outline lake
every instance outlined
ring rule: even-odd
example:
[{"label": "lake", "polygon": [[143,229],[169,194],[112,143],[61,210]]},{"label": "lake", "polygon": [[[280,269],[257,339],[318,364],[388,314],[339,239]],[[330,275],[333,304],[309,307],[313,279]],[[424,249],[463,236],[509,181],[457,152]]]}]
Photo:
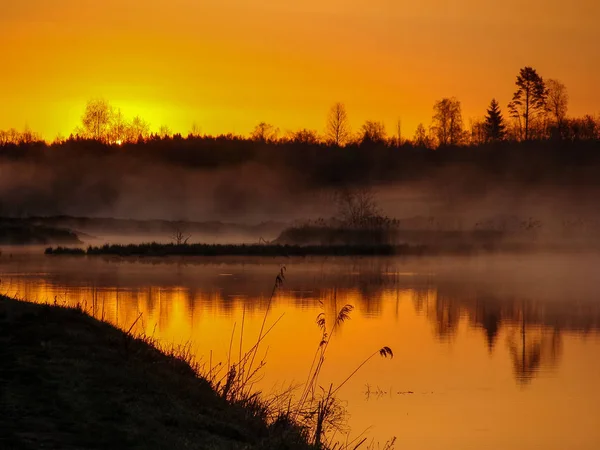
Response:
[{"label": "lake", "polygon": [[195,356],[206,364],[227,360],[233,332],[232,359],[238,358],[240,331],[244,324],[243,349],[250,348],[258,335],[280,265],[287,266],[285,282],[276,292],[267,317],[267,326],[282,317],[265,340],[261,355],[266,362],[257,388],[268,394],[305,380],[321,337],[315,318],[323,311],[329,324],[345,304],[355,308],[332,337],[320,381],[321,386],[338,385],[366,358],[385,345],[393,349],[394,359],[374,357],[338,391],[350,416],[348,423],[351,438],[363,434],[381,444],[396,435],[396,448],[419,449],[600,449],[600,296],[599,257],[592,255],[530,255],[463,258],[242,258],[214,259],[204,258],[132,259],[89,257],[56,257],[5,250],[0,258],[0,292],[32,301],[84,306],[91,313],[122,328],[149,335],[165,345],[188,345]]}]

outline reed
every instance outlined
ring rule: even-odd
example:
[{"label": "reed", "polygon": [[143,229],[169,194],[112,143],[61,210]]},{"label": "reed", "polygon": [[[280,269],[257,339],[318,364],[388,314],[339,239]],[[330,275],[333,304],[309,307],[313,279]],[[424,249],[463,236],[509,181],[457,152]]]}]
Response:
[{"label": "reed", "polygon": [[264,340],[284,316],[278,316],[270,325],[268,322],[273,302],[277,293],[285,281],[286,267],[282,266],[275,279],[256,340],[250,348],[243,354],[245,309],[242,316],[241,331],[239,335],[239,358],[234,363],[233,344],[237,322],[233,326],[224,374],[222,365],[213,366],[211,361],[208,367],[204,367],[201,373],[221,396],[231,403],[241,405],[274,426],[300,435],[316,449],[329,450],[354,450],[366,445],[366,438],[343,443],[335,441],[336,433],[346,433],[347,410],[338,397],[339,392],[356,374],[361,368],[378,355],[384,358],[393,358],[393,351],[387,346],[382,347],[359,362],[354,370],[338,385],[329,384],[327,389],[320,387],[320,377],[333,336],[342,324],[350,319],[354,306],[345,304],[336,314],[332,324],[328,323],[325,313],[321,311],[316,318],[316,324],[320,332],[320,339],[309,368],[306,381],[299,385],[290,387],[278,394],[264,397],[261,392],[254,389],[260,373],[265,368],[267,355],[257,360]]}]

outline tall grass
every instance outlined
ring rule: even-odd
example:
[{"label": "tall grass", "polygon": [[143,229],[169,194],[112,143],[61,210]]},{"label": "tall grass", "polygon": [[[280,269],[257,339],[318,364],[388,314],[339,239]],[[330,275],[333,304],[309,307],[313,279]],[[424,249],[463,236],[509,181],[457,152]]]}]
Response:
[{"label": "tall grass", "polygon": [[302,384],[290,387],[279,394],[265,397],[254,388],[260,374],[266,364],[266,354],[260,358],[263,341],[281,320],[283,315],[278,316],[272,323],[267,324],[275,297],[285,280],[286,267],[282,266],[275,279],[256,340],[246,352],[242,352],[244,336],[245,308],[242,316],[241,331],[239,335],[239,357],[234,363],[233,344],[237,323],[234,324],[230,340],[225,373],[221,364],[202,371],[202,375],[207,378],[215,390],[230,403],[240,404],[271,423],[300,435],[317,449],[329,449],[344,450],[356,449],[366,444],[366,438],[343,443],[334,441],[336,433],[346,432],[347,411],[338,397],[339,392],[363,366],[378,355],[385,358],[394,356],[392,351],[387,345],[377,350],[358,363],[355,369],[338,385],[329,384],[327,389],[320,387],[319,380],[334,333],[345,321],[350,320],[353,305],[345,305],[337,313],[332,324],[328,323],[324,312],[319,313],[316,319],[320,337],[315,353],[309,368],[306,381]]}]

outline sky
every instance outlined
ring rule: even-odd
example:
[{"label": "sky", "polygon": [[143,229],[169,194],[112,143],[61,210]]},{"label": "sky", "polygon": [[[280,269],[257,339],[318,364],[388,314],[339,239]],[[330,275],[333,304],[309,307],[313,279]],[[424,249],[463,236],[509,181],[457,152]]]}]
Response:
[{"label": "sky", "polygon": [[282,0],[0,0],[0,44],[2,63],[0,74],[0,129],[29,127],[50,141],[60,134],[66,137],[79,123],[87,100],[103,97],[130,118],[138,115],[150,122],[153,131],[166,124],[174,132],[187,134],[195,123],[204,134],[247,134],[262,120],[279,127],[282,132],[305,128],[324,132],[327,113],[333,102],[345,103],[354,130],[366,120],[384,121],[389,134],[394,134],[401,119],[403,137],[411,137],[418,123],[430,124],[434,101],[453,96],[461,100],[465,122],[483,117],[492,97],[497,98],[505,113],[519,68],[532,65],[544,78],[557,78],[567,85],[570,97],[570,114],[600,113],[600,2],[593,0]]}]

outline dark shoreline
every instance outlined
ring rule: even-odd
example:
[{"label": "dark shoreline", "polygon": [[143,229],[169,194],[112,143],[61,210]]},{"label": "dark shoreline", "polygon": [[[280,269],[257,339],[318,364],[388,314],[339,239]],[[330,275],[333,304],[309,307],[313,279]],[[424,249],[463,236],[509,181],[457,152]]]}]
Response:
[{"label": "dark shoreline", "polygon": [[217,395],[208,382],[196,372],[184,357],[160,350],[148,339],[137,338],[107,323],[94,319],[79,308],[29,303],[0,296],[0,448],[21,449],[45,448],[86,449],[112,448],[117,449],[259,449],[282,448],[300,450],[311,448],[301,435],[287,428],[285,434],[254,411],[242,406],[229,403]]},{"label": "dark shoreline", "polygon": [[217,244],[170,244],[148,243],[149,244],[105,245],[100,247],[76,248],[59,247],[46,249],[45,254],[50,255],[68,255],[75,256],[79,255],[144,256],[152,257],[171,256],[261,256],[271,257],[286,256],[292,257],[297,256],[380,256],[402,254],[421,254],[425,248],[421,246],[402,245],[398,246],[386,245],[333,245],[329,246],[317,245],[304,246],[294,245],[264,244],[241,244],[237,245]]},{"label": "dark shoreline", "polygon": [[91,246],[86,249],[78,247],[50,247],[45,250],[45,255],[60,256],[98,256],[143,257],[192,256],[205,257],[234,256],[261,257],[329,257],[404,256],[470,256],[500,254],[520,254],[536,252],[548,252],[565,253],[582,252],[593,253],[599,251],[599,248],[587,246],[582,247],[570,245],[548,244],[501,243],[492,245],[458,244],[450,245],[414,245],[410,244],[396,245],[304,245],[258,244],[171,244],[148,243],[142,244]]}]

